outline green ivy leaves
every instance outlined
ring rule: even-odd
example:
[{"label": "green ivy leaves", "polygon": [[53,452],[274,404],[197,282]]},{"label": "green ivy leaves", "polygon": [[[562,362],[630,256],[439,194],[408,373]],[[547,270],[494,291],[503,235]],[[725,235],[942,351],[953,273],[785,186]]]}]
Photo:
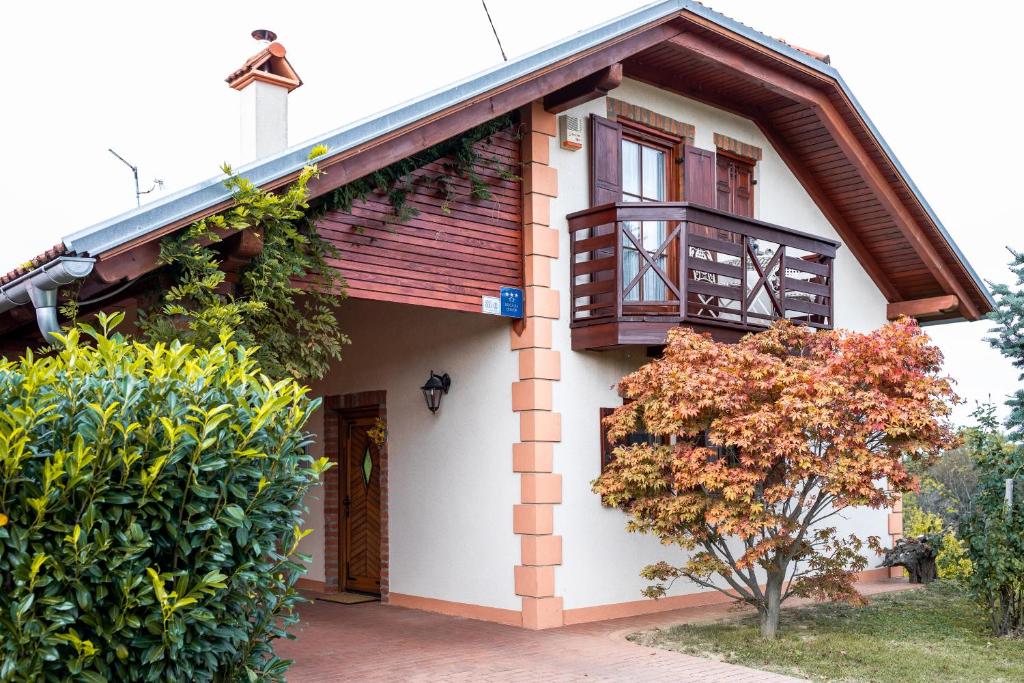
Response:
[{"label": "green ivy leaves", "polygon": [[[372,193],[384,195],[393,209],[393,223],[403,223],[418,215],[418,210],[407,204],[407,197],[413,186],[411,176],[414,171],[439,160],[446,159],[441,172],[419,178],[418,183],[430,185],[443,199],[445,212],[457,193],[455,178],[468,179],[470,186],[469,194],[473,199],[486,200],[492,196],[486,180],[475,170],[481,166],[499,168],[493,159],[481,156],[475,144],[489,139],[499,132],[514,126],[511,116],[505,115],[484,123],[458,136],[451,138],[342,186],[330,194],[323,203],[322,210],[337,209],[348,212],[355,201],[365,199]],[[517,178],[499,169],[504,180],[512,180]]]},{"label": "green ivy leaves", "polygon": [[[319,236],[312,221],[307,219],[308,182],[320,174],[312,159],[327,153],[325,148],[315,148],[298,178],[281,193],[260,189],[225,165],[225,185],[232,190],[235,206],[224,212],[199,221],[183,232],[163,239],[159,261],[173,280],[160,299],[141,312],[138,327],[147,342],[169,344],[176,340],[208,349],[220,342],[228,330],[235,341],[250,348],[264,372],[276,378],[316,379],[323,376],[349,340],[339,328],[333,311],[344,298],[344,280],[326,260],[337,255],[333,246]],[[236,270],[231,283],[223,267],[225,241],[244,231],[255,233],[262,245],[261,252]]]}]

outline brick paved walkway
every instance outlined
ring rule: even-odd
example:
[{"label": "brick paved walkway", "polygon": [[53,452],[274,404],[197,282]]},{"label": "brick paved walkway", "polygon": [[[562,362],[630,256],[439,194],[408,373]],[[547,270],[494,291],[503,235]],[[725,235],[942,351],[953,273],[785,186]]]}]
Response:
[{"label": "brick paved walkway", "polygon": [[[371,603],[352,606],[320,602],[304,606],[295,641],[279,641],[278,654],[295,660],[287,679],[295,683],[334,681],[537,681],[550,682],[587,681],[685,681],[745,683],[774,683],[796,679],[664,650],[642,647],[626,641],[623,636],[631,632],[671,624],[720,618],[728,613],[721,608],[696,608],[537,632],[490,623]],[[906,583],[884,583],[860,586],[865,593],[905,588]]]}]

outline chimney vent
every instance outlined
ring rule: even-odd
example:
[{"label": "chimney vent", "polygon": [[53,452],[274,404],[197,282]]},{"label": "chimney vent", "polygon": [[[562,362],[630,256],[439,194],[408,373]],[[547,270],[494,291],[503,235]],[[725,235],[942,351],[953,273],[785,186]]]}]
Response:
[{"label": "chimney vent", "polygon": [[257,29],[252,31],[251,35],[254,39],[263,43],[268,43],[276,41],[277,37],[276,33],[267,29]]}]

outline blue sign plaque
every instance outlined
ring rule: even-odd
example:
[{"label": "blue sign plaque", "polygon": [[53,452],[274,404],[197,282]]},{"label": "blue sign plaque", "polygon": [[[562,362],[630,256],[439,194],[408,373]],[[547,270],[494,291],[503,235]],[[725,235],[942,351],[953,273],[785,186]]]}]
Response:
[{"label": "blue sign plaque", "polygon": [[500,291],[500,315],[513,318],[521,318],[524,316],[523,303],[524,298],[522,289],[513,287],[502,287]]}]

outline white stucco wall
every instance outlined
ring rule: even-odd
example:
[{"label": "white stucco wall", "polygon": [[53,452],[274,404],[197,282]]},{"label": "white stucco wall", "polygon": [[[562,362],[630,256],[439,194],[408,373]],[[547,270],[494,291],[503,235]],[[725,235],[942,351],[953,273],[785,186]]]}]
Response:
[{"label": "white stucco wall", "polygon": [[288,90],[281,86],[259,81],[253,81],[240,91],[240,162],[244,163],[263,158],[284,150],[288,145],[287,125],[288,121]]},{"label": "white stucco wall", "polygon": [[[568,291],[569,275],[569,241],[565,215],[587,207],[589,200],[588,149],[568,153],[551,141],[551,164],[559,170],[559,196],[551,205],[552,224],[561,235],[561,255],[552,272],[553,285],[563,290],[561,319],[554,332],[554,347],[562,354],[562,380],[554,386],[554,406],[563,416],[563,440],[555,450],[555,469],[563,475],[563,504],[555,507],[555,533],[563,535],[563,564],[556,572],[556,593],[563,596],[566,609],[639,600],[645,583],[637,574],[643,566],[660,560],[682,562],[683,552],[661,546],[657,539],[626,533],[623,513],[603,508],[589,485],[599,474],[599,408],[620,405],[614,386],[621,377],[647,360],[644,349],[608,352],[575,352],[571,350]],[[703,104],[627,79],[611,96],[696,126],[695,145],[714,150],[713,134],[717,132],[761,148],[765,156],[756,166],[755,217],[764,220],[837,240],[838,235],[753,122]],[[840,249],[835,262],[835,325],[865,332],[885,323],[885,299],[849,250]],[[876,535],[887,538],[886,510],[855,509],[830,522],[845,532],[856,531],[860,536]],[[601,98],[570,111],[586,119],[591,112],[606,116],[606,102]],[[672,594],[693,593],[697,588],[685,581],[678,583]]]},{"label": "white stucco wall", "polygon": [[[327,378],[313,387],[315,396],[379,390],[387,391],[389,479],[390,592],[516,610],[520,609],[520,599],[514,594],[513,567],[518,561],[519,543],[511,528],[512,507],[518,500],[518,478],[511,470],[511,444],[518,438],[518,419],[511,409],[510,384],[517,378],[517,357],[509,351],[509,322],[502,318],[395,304],[348,300],[339,309],[340,328],[353,340]],[[314,556],[308,579],[323,580],[323,504],[318,491],[310,498],[309,526],[317,530],[304,540],[301,550]],[[434,416],[427,410],[420,388],[431,370],[450,373],[453,387]],[[322,418],[310,428],[321,433]],[[314,452],[323,452],[319,442]]]},{"label": "white stucco wall", "polygon": [[[510,385],[517,377],[517,355],[509,350],[508,321],[495,317],[356,300],[345,302],[339,313],[342,329],[353,338],[344,359],[314,391],[318,396],[384,389],[387,393],[389,471],[390,588],[391,592],[517,610],[521,601],[514,593],[513,568],[519,561],[519,539],[511,531],[511,511],[519,496],[518,477],[511,471],[511,444],[518,439],[518,419],[511,409]],[[556,595],[562,595],[566,609],[639,600],[645,583],[637,574],[644,565],[661,560],[682,562],[683,552],[661,546],[657,539],[626,533],[623,513],[603,508],[589,485],[599,474],[599,409],[620,404],[614,387],[621,377],[647,361],[644,348],[603,352],[572,352],[569,323],[569,243],[565,215],[588,206],[588,151],[566,152],[551,140],[551,165],[558,169],[559,195],[551,204],[552,226],[559,230],[562,257],[553,264],[552,285],[561,291],[561,318],[554,326],[554,348],[562,354],[562,380],[554,384],[554,406],[562,415],[562,443],[555,445],[555,471],[563,474],[563,503],[555,506],[554,531],[563,537],[563,563],[556,572]],[[835,239],[840,238],[754,124],[748,120],[627,79],[612,96],[696,126],[696,146],[714,150],[713,134],[717,132],[760,147],[765,155],[757,165],[756,218]],[[837,326],[858,330],[874,329],[885,322],[885,300],[850,252],[841,248],[835,262],[835,316]],[[884,510],[855,509],[831,521],[842,533],[887,536],[887,516]],[[315,531],[301,546],[314,557],[308,579],[323,580],[323,505],[316,491],[310,498],[309,524]],[[419,389],[431,369],[452,374],[453,387],[436,417],[428,414]],[[606,114],[605,100],[599,99],[572,110],[577,115]],[[696,586],[680,581],[673,594],[696,592]],[[322,431],[319,414],[311,428]]]}]

